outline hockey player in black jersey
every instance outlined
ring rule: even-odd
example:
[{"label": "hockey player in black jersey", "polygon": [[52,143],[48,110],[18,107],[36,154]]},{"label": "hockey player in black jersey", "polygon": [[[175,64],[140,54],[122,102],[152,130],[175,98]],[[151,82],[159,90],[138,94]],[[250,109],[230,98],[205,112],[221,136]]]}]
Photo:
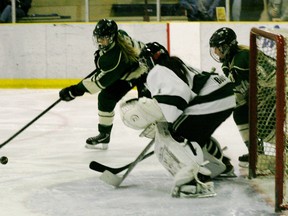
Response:
[{"label": "hockey player in black jersey", "polygon": [[[231,28],[223,27],[214,32],[210,39],[210,53],[214,60],[222,63],[222,69],[225,75],[233,82],[237,105],[233,113],[233,117],[242,138],[247,147],[249,146],[249,107],[248,103],[249,75],[249,47],[241,45],[238,45],[237,37],[235,33]],[[245,154],[239,157],[239,165],[243,167],[248,167],[248,154]]]},{"label": "hockey player in black jersey", "polygon": [[174,56],[170,56],[168,52],[163,46],[155,42],[147,44],[141,53],[142,60],[147,65],[150,70],[147,76],[146,85],[152,96],[152,99],[143,97],[136,100],[122,100],[120,104],[122,120],[128,126],[135,129],[144,129],[151,132],[146,136],[155,139],[155,152],[160,162],[174,177],[174,184],[171,192],[173,197],[189,196],[187,197],[215,196],[214,189],[211,179],[224,173],[233,172],[233,168],[228,157],[224,156],[220,145],[212,136],[213,132],[232,114],[235,106],[235,99],[233,91],[233,86],[229,79],[224,76],[219,74],[201,71],[186,65],[182,60]]},{"label": "hockey player in black jersey", "polygon": [[141,48],[145,45],[141,42],[134,40],[124,31],[119,29],[115,21],[106,19],[102,19],[97,23],[93,33],[93,38],[98,46],[98,50],[96,50],[94,59],[96,68],[92,76],[82,81],[80,84],[67,87],[61,90],[59,94],[62,100],[67,101],[73,100],[76,96],[82,96],[85,92],[92,94],[98,93],[98,107],[99,123],[98,125],[99,135],[86,139],[86,148],[98,148],[107,149],[113,124],[114,113],[114,109],[118,101],[129,91],[136,85],[140,96],[144,91],[144,84],[147,68],[139,63],[138,58]]}]

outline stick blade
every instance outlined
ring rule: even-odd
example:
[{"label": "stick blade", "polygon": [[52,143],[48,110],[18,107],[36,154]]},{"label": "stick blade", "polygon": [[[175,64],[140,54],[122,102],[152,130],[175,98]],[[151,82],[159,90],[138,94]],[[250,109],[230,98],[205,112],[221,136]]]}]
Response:
[{"label": "stick blade", "polygon": [[91,161],[89,165],[89,168],[93,170],[98,172],[102,172],[103,173],[106,169],[105,165],[103,165],[95,161]]},{"label": "stick blade", "polygon": [[105,170],[101,175],[99,178],[104,182],[115,187],[117,187],[122,183],[123,179],[123,178],[118,176],[107,170]]}]

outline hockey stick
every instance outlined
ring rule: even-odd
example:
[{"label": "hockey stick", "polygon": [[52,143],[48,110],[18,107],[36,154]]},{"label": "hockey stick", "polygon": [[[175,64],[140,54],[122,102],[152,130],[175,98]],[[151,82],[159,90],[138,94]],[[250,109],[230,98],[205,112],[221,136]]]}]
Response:
[{"label": "hockey stick", "polygon": [[17,132],[12,136],[0,145],[0,150],[3,147],[18,135],[22,132],[28,127],[32,124],[37,120],[51,109],[62,100],[60,99],[59,99],[56,101],[41,113],[31,121],[23,127]]},{"label": "hockey stick", "polygon": [[[91,169],[98,172],[102,172],[102,173],[106,170],[107,170],[114,174],[117,174],[128,168],[129,168],[129,167],[133,162],[130,163],[124,166],[116,168],[110,167],[102,164],[95,161],[91,161],[89,167]],[[145,155],[144,156],[140,161],[141,161],[149,157],[154,154],[154,151],[153,151],[151,152],[150,152]]]},{"label": "hockey stick", "polygon": [[[27,128],[41,117],[56,105],[62,100],[60,98],[56,101],[41,113],[28,123],[13,135],[8,139],[0,145],[0,149],[10,142],[13,139]],[[94,71],[89,74],[89,75],[84,78],[85,79],[91,76],[96,72]]]},{"label": "hockey stick", "polygon": [[120,185],[129,174],[134,168],[144,157],[146,153],[154,143],[154,139],[149,142],[149,143],[144,149],[138,156],[129,166],[127,170],[122,177],[114,174],[108,170],[105,170],[100,177],[100,180],[104,181],[106,183],[111,185],[115,187],[119,187]]}]

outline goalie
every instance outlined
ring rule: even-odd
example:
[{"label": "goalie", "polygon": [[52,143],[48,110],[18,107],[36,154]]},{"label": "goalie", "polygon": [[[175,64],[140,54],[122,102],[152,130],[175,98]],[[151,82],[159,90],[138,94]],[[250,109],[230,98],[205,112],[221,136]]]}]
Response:
[{"label": "goalie", "polygon": [[222,149],[216,140],[211,137],[213,133],[231,114],[235,106],[235,101],[232,84],[224,75],[219,75],[214,73],[202,72],[188,66],[180,58],[169,56],[168,51],[161,45],[155,42],[147,44],[141,53],[142,61],[147,65],[150,70],[147,77],[146,85],[153,98],[143,98],[126,100],[122,100],[120,104],[120,110],[123,122],[128,126],[135,129],[145,129],[147,137],[155,138],[155,152],[160,162],[174,177],[174,185],[172,191],[172,197],[203,197],[215,195],[213,183],[210,179],[223,174],[233,173],[233,167],[230,162],[230,159],[223,155]]}]

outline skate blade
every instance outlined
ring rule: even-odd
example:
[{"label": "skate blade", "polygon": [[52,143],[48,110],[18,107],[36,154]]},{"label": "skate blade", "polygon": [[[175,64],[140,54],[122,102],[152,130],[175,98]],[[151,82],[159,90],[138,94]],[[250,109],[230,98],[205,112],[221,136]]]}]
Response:
[{"label": "skate blade", "polygon": [[87,144],[86,143],[85,148],[90,149],[106,150],[108,149],[108,144],[100,144],[102,143],[95,145]]}]

